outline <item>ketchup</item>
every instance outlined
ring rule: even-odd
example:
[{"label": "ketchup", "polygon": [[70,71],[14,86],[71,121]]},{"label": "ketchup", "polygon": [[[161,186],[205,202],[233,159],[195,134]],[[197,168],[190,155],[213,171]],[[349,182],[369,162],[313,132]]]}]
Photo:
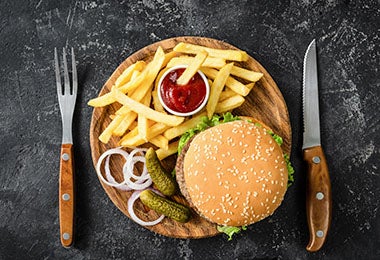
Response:
[{"label": "ketchup", "polygon": [[204,100],[206,96],[206,87],[205,83],[199,73],[196,73],[186,85],[178,85],[176,82],[183,72],[184,72],[185,68],[179,68],[168,73],[162,81],[160,92],[163,101],[167,107],[174,111],[182,113],[187,113],[195,110],[201,105]]}]

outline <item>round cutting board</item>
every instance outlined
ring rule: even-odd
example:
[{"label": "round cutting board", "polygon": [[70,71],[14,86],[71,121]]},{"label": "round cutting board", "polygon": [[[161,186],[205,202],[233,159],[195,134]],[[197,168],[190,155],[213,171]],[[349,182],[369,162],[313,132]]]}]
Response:
[{"label": "round cutting board", "polygon": [[[290,153],[291,145],[291,129],[287,107],[282,95],[276,84],[268,72],[253,58],[249,57],[248,61],[239,63],[240,66],[264,73],[260,81],[256,82],[254,87],[248,96],[242,106],[234,110],[233,114],[244,116],[251,116],[267,124],[276,133],[284,139],[283,148],[285,152]],[[107,81],[101,90],[99,96],[111,91],[112,86],[122,71],[132,64],[139,60],[143,60],[147,61],[151,60],[158,46],[162,47],[166,53],[172,50],[177,43],[184,42],[220,49],[237,49],[237,48],[225,42],[213,39],[200,37],[178,37],[161,41],[145,47],[131,55],[122,63],[118,67]],[[167,218],[157,225],[146,227],[150,230],[166,236],[180,238],[200,238],[213,236],[219,233],[216,228],[216,225],[207,221],[199,216],[194,212],[192,219],[187,223],[183,224]],[[102,153],[111,148],[117,147],[119,138],[113,136],[108,144],[104,144],[98,140],[99,136],[111,121],[110,117],[120,106],[115,103],[108,106],[94,109],[91,122],[90,133],[90,142],[93,162],[96,166],[99,157]],[[106,185],[100,181],[107,194],[112,201],[125,215],[129,217],[127,209],[127,201],[132,192],[121,191],[115,188]],[[135,202],[135,212],[143,219],[155,219],[158,215],[153,211],[144,206],[140,201]],[[115,156],[111,160],[111,170],[116,177],[116,179],[120,181],[122,177],[121,168],[125,161],[121,157]],[[173,169],[175,164],[176,156],[171,156],[163,161],[164,165],[167,169]],[[186,204],[182,196],[175,196],[173,199]]]}]

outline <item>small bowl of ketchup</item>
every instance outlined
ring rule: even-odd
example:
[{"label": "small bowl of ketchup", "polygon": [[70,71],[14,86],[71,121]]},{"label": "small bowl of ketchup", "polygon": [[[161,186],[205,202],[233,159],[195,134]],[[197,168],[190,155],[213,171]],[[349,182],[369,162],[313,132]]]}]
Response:
[{"label": "small bowl of ketchup", "polygon": [[210,87],[206,76],[199,70],[190,80],[187,84],[183,85],[177,84],[177,79],[180,77],[187,67],[186,65],[178,65],[167,70],[160,79],[158,86],[158,94],[159,100],[167,112],[179,116],[189,116],[197,113],[205,106],[208,100],[210,92]]}]

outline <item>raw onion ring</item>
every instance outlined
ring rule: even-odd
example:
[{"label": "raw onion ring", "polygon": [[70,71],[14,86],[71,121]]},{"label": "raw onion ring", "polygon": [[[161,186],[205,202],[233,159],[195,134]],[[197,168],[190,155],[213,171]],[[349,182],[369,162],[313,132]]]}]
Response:
[{"label": "raw onion ring", "polygon": [[129,156],[130,155],[119,147],[117,148],[115,148],[108,150],[101,155],[98,160],[96,167],[96,171],[99,178],[106,184],[113,187],[120,187],[126,184],[125,180],[119,183],[117,183],[115,179],[112,177],[113,178],[109,181],[106,180],[103,176],[100,169],[101,165],[103,161],[107,156],[111,156],[113,154],[118,154],[123,156],[126,161]]},{"label": "raw onion ring", "polygon": [[[106,158],[105,165],[104,170],[105,168],[105,173],[107,181],[111,183],[118,184],[112,175],[110,170],[109,163],[111,157],[109,154]],[[133,190],[124,183],[125,184],[117,187],[115,187],[121,190],[128,191]]]},{"label": "raw onion ring", "polygon": [[137,181],[142,181],[150,178],[150,175],[149,175],[146,167],[143,168],[143,171],[140,176],[134,174],[133,170],[135,163],[140,162],[142,162],[144,165],[145,166],[146,161],[145,157],[141,156],[137,156],[133,157],[124,164],[123,169],[124,176],[126,175],[130,178],[132,178],[136,180]]},{"label": "raw onion ring", "polygon": [[[159,223],[163,220],[165,216],[163,215],[160,216],[160,217],[153,221],[145,221],[141,219],[138,217],[137,216],[134,211],[133,206],[135,202],[139,197],[141,192],[143,191],[139,190],[136,190],[138,191],[133,192],[131,196],[128,200],[128,213],[129,213],[131,218],[137,223],[143,226],[151,226],[155,225]],[[157,194],[161,194],[159,192],[153,189],[150,189],[153,191],[157,193]]]},{"label": "raw onion ring", "polygon": [[[144,156],[134,156],[138,153],[142,153],[146,151],[146,148],[135,148],[129,153],[119,147],[108,150],[101,155],[96,166],[96,170],[99,177],[104,183],[110,186],[123,190],[128,191],[133,189],[136,190],[142,190],[148,188],[152,183],[152,179],[151,179],[146,167],[146,161]],[[111,173],[109,164],[111,155],[118,154],[123,156],[125,160],[122,171],[124,179],[122,182],[118,183],[112,175]],[[134,167],[137,162],[142,162],[144,165],[143,170],[140,176],[134,174]],[[106,158],[104,169],[106,178],[103,176],[100,169],[102,162]]]}]

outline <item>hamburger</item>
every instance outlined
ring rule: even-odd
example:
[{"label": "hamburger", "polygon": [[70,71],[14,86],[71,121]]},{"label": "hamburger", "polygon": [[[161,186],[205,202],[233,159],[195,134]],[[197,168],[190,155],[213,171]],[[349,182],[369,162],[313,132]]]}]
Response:
[{"label": "hamburger", "polygon": [[191,206],[199,215],[216,224],[220,227],[220,231],[224,231],[223,227],[237,227],[246,226],[257,222],[273,214],[282,202],[288,186],[288,175],[292,172],[292,168],[288,169],[290,165],[280,146],[282,139],[274,134],[268,127],[252,118],[239,118],[227,113],[221,123],[219,117],[202,124],[198,125],[197,129],[189,131],[180,141],[180,151],[175,168],[177,181],[180,187],[181,192]]}]

